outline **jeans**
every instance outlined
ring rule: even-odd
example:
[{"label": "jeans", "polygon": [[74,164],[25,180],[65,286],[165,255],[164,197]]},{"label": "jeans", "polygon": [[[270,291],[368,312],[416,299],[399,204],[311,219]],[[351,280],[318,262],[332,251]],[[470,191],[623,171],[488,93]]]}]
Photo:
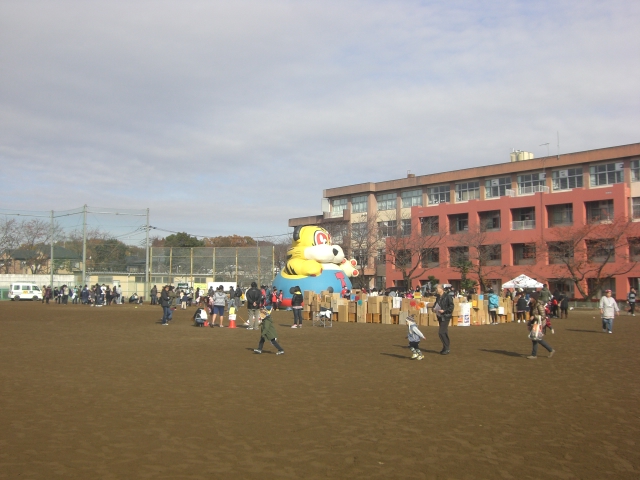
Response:
[{"label": "jeans", "polygon": [[441,341],[443,345],[442,351],[449,351],[450,347],[450,342],[448,332],[449,323],[451,319],[450,317],[443,317],[442,319],[438,318],[439,325],[439,329],[438,334]]},{"label": "jeans", "polygon": [[[282,351],[283,350],[276,340],[277,339],[274,339],[270,341],[271,343],[278,351]],[[258,350],[262,350],[266,339],[263,337],[261,337],[258,347]]]},{"label": "jeans", "polygon": [[163,312],[162,323],[165,324],[172,320],[172,312],[170,307],[168,306],[163,306]]},{"label": "jeans", "polygon": [[603,329],[605,329],[610,332],[612,332],[613,322],[614,319],[612,318],[604,318],[602,319],[603,325]]},{"label": "jeans", "polygon": [[302,309],[300,308],[293,308],[294,324],[295,325],[302,325]]},{"label": "jeans", "polygon": [[532,351],[531,356],[537,356],[537,352],[538,344],[542,345],[544,348],[550,352],[553,350],[551,346],[544,340],[540,340],[538,341],[532,340]]}]

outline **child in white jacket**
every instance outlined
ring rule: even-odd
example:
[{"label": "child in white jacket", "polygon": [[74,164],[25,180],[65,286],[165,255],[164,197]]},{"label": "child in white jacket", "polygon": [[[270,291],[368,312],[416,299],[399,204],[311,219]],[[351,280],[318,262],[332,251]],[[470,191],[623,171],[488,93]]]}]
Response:
[{"label": "child in white jacket", "polygon": [[406,323],[408,327],[408,333],[409,347],[412,352],[412,359],[422,360],[424,356],[419,348],[419,344],[421,340],[425,338],[421,331],[419,330],[413,317],[409,315],[406,320]]}]

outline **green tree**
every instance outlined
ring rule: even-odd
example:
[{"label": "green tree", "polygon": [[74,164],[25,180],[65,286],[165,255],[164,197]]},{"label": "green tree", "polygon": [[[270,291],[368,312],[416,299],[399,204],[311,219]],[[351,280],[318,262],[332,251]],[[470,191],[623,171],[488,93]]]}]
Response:
[{"label": "green tree", "polygon": [[164,244],[165,247],[200,247],[204,246],[204,242],[184,232],[168,235],[165,239]]}]

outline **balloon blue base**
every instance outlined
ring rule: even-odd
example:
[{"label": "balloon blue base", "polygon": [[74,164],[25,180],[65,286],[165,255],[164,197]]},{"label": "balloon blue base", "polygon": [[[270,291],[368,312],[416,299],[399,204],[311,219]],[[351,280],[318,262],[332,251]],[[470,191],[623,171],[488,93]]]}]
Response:
[{"label": "balloon blue base", "polygon": [[353,288],[350,280],[343,271],[336,267],[336,270],[329,267],[324,269],[320,275],[313,277],[306,277],[295,279],[284,278],[279,272],[272,284],[279,290],[283,291],[283,306],[287,307],[291,306],[291,302],[292,294],[289,292],[291,287],[300,286],[301,292],[308,291],[313,291],[317,293],[328,290],[329,286],[333,288],[334,293],[340,293],[345,286],[350,290]]}]

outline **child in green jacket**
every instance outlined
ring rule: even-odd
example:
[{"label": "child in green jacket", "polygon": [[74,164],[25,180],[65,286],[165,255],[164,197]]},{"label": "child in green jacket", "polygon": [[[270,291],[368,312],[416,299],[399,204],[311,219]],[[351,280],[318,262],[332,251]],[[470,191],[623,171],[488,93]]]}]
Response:
[{"label": "child in green jacket", "polygon": [[262,354],[262,349],[266,340],[269,340],[274,347],[278,349],[277,355],[284,354],[284,351],[277,341],[277,334],[274,326],[273,321],[269,313],[266,309],[260,309],[261,327],[261,336],[258,348],[253,350],[257,354]]}]

